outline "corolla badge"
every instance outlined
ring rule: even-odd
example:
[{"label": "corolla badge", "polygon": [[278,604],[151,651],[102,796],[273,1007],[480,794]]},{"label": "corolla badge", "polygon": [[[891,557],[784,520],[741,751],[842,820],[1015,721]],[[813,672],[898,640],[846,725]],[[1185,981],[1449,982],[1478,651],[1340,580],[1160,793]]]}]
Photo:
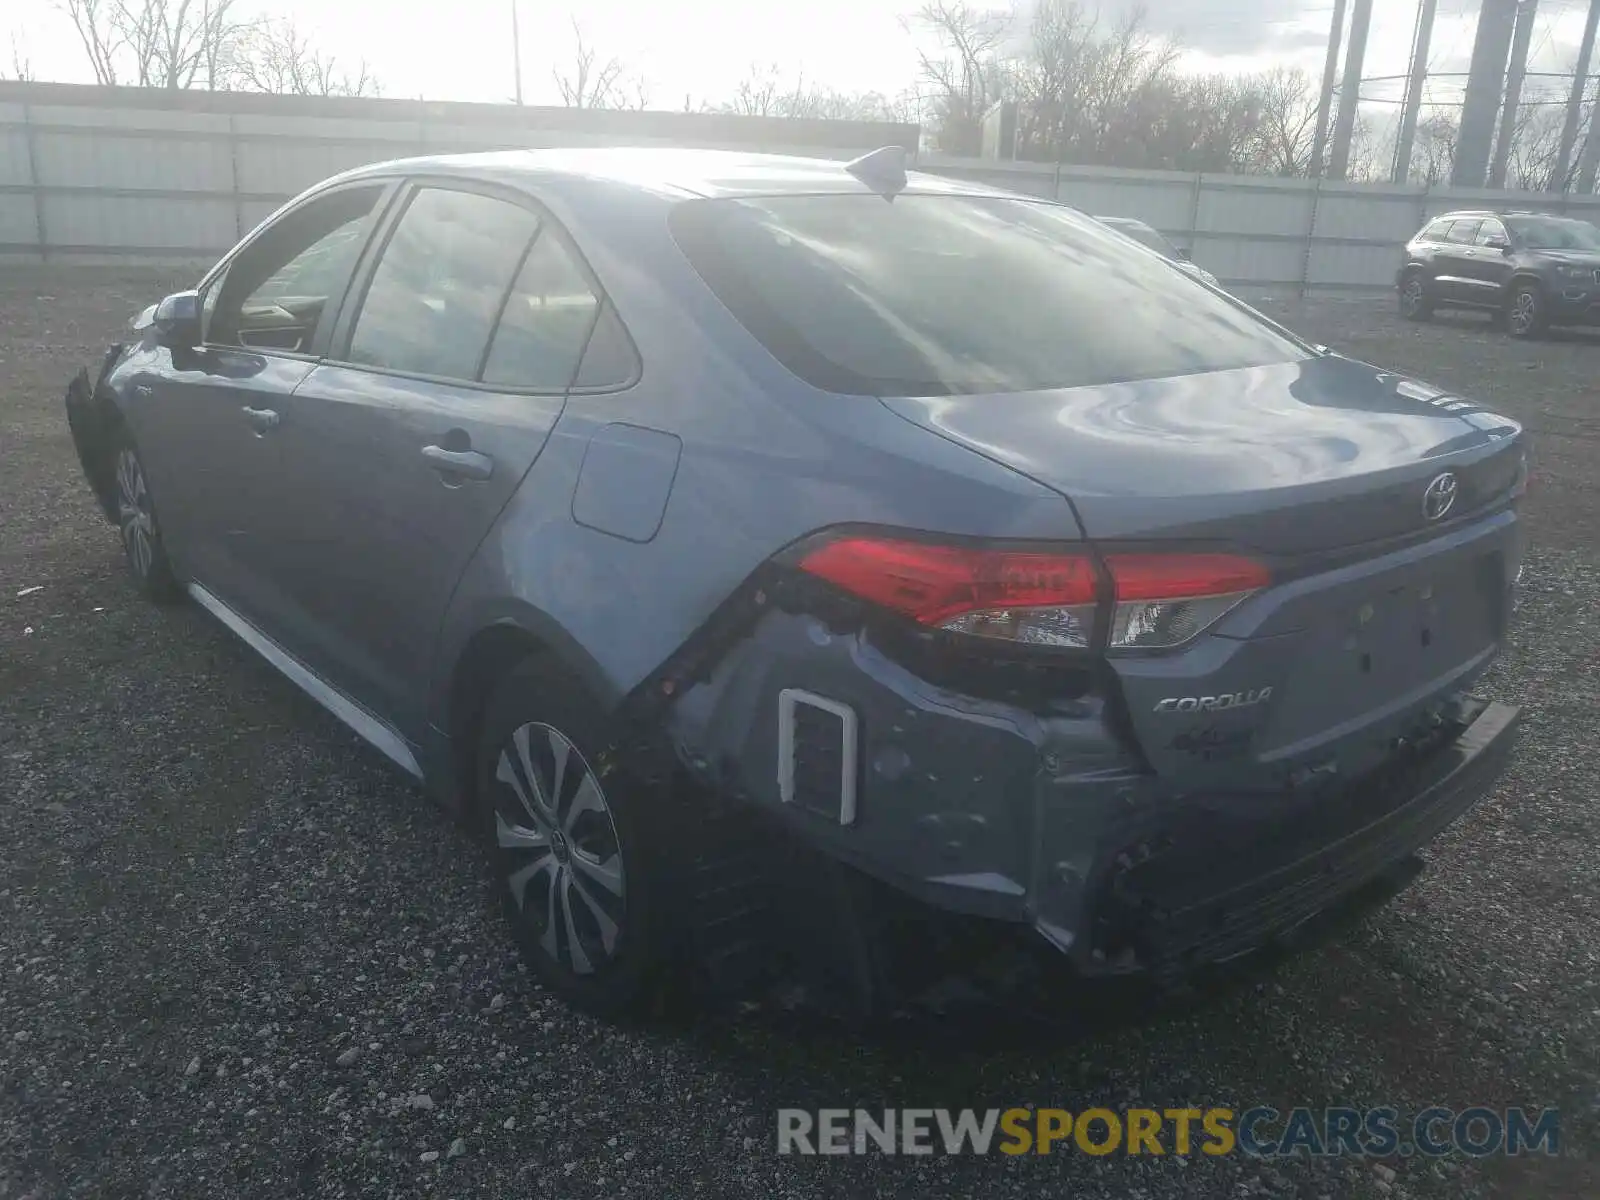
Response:
[{"label": "corolla badge", "polygon": [[1456,499],[1458,488],[1458,480],[1454,473],[1446,472],[1437,476],[1429,483],[1424,492],[1422,505],[1425,518],[1430,521],[1440,520],[1450,512]]},{"label": "corolla badge", "polygon": [[1160,700],[1153,709],[1157,713],[1170,713],[1215,712],[1251,707],[1266,703],[1272,698],[1273,688],[1269,686],[1264,688],[1207,696],[1171,697]]}]

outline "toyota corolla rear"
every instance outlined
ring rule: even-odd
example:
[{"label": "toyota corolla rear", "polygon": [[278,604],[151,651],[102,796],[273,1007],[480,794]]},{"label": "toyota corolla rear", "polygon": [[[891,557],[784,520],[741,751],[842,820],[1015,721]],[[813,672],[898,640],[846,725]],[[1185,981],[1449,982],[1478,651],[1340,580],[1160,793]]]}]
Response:
[{"label": "toyota corolla rear", "polygon": [[1470,692],[1504,641],[1522,549],[1517,510],[1528,470],[1519,426],[1455,396],[1305,344],[1236,301],[1182,277],[1070,209],[1009,197],[904,192],[714,199],[680,205],[673,231],[696,268],[751,335],[810,388],[888,409],[914,439],[941,438],[1058,492],[1063,500],[1060,538],[982,538],[871,523],[819,529],[780,554],[761,582],[768,611],[678,708],[677,731],[747,797],[769,805],[813,844],[934,905],[1029,923],[1085,971],[1179,971],[1248,951],[1361,890],[1406,878],[1418,849],[1491,789],[1515,737],[1516,711]]}]

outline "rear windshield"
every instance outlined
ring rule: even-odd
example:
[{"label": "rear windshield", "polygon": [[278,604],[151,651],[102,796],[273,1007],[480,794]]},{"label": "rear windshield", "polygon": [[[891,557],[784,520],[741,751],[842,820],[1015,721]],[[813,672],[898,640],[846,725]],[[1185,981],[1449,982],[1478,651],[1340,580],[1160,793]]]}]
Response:
[{"label": "rear windshield", "polygon": [[1061,206],[1007,198],[901,194],[891,202],[871,193],[698,200],[676,205],[671,218],[675,237],[694,266],[733,314],[786,368],[813,385],[833,392],[890,396],[1012,392],[1116,383],[1287,362],[1310,357],[1310,351],[1280,330],[1089,218]]}]

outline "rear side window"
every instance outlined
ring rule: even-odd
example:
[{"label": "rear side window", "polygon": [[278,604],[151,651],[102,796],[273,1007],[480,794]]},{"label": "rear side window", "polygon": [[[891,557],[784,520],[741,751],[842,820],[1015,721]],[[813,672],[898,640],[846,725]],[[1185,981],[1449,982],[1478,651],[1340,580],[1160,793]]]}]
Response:
[{"label": "rear side window", "polygon": [[1128,243],[1122,236],[1066,207],[1006,198],[902,194],[890,202],[870,193],[699,200],[676,205],[670,218],[675,237],[691,262],[733,315],[789,370],[820,389],[862,395],[932,395],[1022,391],[1123,382],[1293,361],[1310,351],[1260,318]]},{"label": "rear side window", "polygon": [[1450,244],[1461,244],[1470,245],[1475,243],[1479,230],[1482,225],[1482,219],[1459,219],[1453,222],[1444,240]]},{"label": "rear side window", "polygon": [[1439,242],[1446,241],[1450,227],[1453,223],[1453,218],[1437,219],[1425,227],[1418,240]]},{"label": "rear side window", "polygon": [[581,389],[603,389],[623,387],[637,380],[643,370],[634,343],[612,305],[607,300],[603,305],[583,357],[574,386]]},{"label": "rear side window", "polygon": [[536,239],[518,273],[493,336],[482,375],[483,382],[536,389],[566,389],[571,383],[601,304],[572,253],[559,236],[548,229]]},{"label": "rear side window", "polygon": [[523,207],[475,193],[426,188],[415,193],[381,255],[357,317],[347,356],[350,362],[408,373],[475,381],[499,313],[527,247],[538,228],[538,218]]}]

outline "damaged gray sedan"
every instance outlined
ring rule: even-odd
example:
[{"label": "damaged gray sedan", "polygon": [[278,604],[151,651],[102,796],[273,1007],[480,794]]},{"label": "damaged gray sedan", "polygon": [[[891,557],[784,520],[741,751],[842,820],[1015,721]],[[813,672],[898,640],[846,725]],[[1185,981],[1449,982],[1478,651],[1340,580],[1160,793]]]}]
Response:
[{"label": "damaged gray sedan", "polygon": [[151,599],[191,598],[483,834],[520,948],[546,985],[589,1011],[615,1014],[649,996],[669,962],[725,963],[789,935],[835,957],[832,975],[869,1003],[883,996],[885,912],[1028,944],[1085,976],[1135,974],[1167,981],[1262,948],[1359,895],[1393,890],[1416,873],[1418,849],[1489,791],[1506,765],[1518,713],[1469,691],[1504,643],[1520,561],[1526,442],[1517,424],[1457,397],[1310,345],[1070,208],[971,184],[909,173],[892,148],[848,164],[713,152],[645,150],[512,152],[374,164],[317,185],[262,223],[191,290],[165,298],[67,392],[67,412],[87,478]]}]

